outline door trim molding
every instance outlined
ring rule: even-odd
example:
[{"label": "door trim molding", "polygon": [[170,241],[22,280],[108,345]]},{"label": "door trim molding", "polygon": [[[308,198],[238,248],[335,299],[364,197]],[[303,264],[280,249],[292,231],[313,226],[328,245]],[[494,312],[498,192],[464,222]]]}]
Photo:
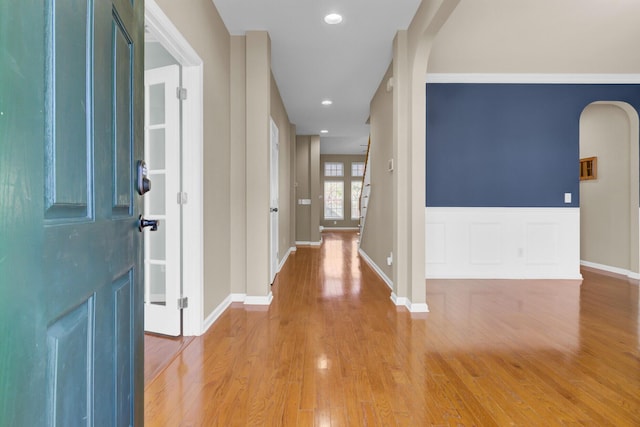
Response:
[{"label": "door trim molding", "polygon": [[[183,296],[189,297],[190,307],[183,309],[183,322],[182,329],[183,335],[200,335],[204,332],[203,309],[203,288],[204,284],[203,259],[203,161],[203,61],[196,52],[164,13],[154,0],[145,0],[145,24],[147,31],[182,65],[182,86],[188,90],[188,98],[182,103],[182,163],[181,168],[183,189],[188,195],[188,203],[183,205],[182,220],[182,270]],[[186,246],[183,242],[190,242]]]}]

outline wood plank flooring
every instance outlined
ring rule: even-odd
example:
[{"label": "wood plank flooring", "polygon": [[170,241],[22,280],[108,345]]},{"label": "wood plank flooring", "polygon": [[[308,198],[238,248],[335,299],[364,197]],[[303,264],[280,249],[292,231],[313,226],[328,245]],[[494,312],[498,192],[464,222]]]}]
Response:
[{"label": "wood plank flooring", "polygon": [[145,349],[144,378],[145,385],[147,385],[168,366],[173,359],[195,338],[193,337],[183,337],[185,336],[173,337],[163,336],[150,333],[145,333],[144,343]]},{"label": "wood plank flooring", "polygon": [[493,426],[515,425],[528,426],[581,425],[640,426],[640,396],[639,285],[585,270],[583,283],[572,281],[525,281],[441,280],[427,282],[427,300],[431,313],[414,315],[390,302],[390,290],[358,256],[355,233],[325,233],[322,248],[299,248],[289,259],[273,286],[274,300],[268,309],[233,304],[204,336],[195,338],[145,389],[145,420],[147,426]]}]

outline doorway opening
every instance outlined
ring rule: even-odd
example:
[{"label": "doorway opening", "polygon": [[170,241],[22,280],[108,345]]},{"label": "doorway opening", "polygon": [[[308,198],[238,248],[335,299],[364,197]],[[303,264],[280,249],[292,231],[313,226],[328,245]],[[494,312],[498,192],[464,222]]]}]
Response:
[{"label": "doorway opening", "polygon": [[639,203],[639,125],[638,114],[633,107],[626,103],[613,101],[600,101],[587,105],[580,116],[580,159],[595,158],[597,163],[596,179],[580,180],[580,255],[581,265],[622,275],[640,280]]},{"label": "doorway opening", "polygon": [[[169,88],[176,83],[164,83],[167,87],[160,90],[161,84],[154,89],[156,95],[160,95],[163,100],[171,98],[180,101],[177,116],[170,119],[177,121],[177,135],[173,136],[173,154],[178,149],[178,155],[167,153],[169,140],[161,138],[167,133],[165,122],[155,124],[157,128],[150,127],[148,131],[155,131],[156,142],[165,148],[146,150],[145,155],[149,160],[154,175],[150,177],[156,184],[154,190],[159,190],[161,181],[167,182],[166,163],[171,155],[178,159],[178,164],[172,167],[177,170],[171,179],[173,187],[170,192],[165,184],[164,197],[156,193],[157,200],[144,203],[168,206],[177,207],[178,213],[177,230],[174,235],[176,251],[171,255],[153,253],[154,257],[174,257],[171,261],[178,270],[177,277],[173,276],[180,288],[170,297],[156,287],[148,286],[147,298],[157,306],[177,306],[179,299],[181,307],[177,327],[181,336],[174,338],[156,335],[145,335],[145,383],[154,377],[196,336],[203,333],[203,178],[203,61],[160,8],[154,0],[145,0],[145,40],[154,45],[146,45],[146,49],[156,56],[155,61],[145,64],[145,70],[168,67],[148,82],[157,84],[161,81],[175,80],[175,71],[178,70],[178,86],[180,91]],[[155,263],[155,273],[162,277],[162,267],[162,262]],[[152,248],[146,248],[145,259]],[[156,240],[167,239],[156,235]]]},{"label": "doorway opening", "polygon": [[[181,216],[181,232],[179,244],[181,249],[180,270],[182,308],[182,335],[200,335],[203,330],[203,168],[202,160],[203,144],[203,61],[160,8],[154,0],[146,0],[145,5],[145,36],[159,44],[179,63],[182,90],[180,139],[182,144],[180,150],[180,194],[170,195],[168,202],[179,204]],[[167,304],[177,304],[177,301],[167,301]]]}]

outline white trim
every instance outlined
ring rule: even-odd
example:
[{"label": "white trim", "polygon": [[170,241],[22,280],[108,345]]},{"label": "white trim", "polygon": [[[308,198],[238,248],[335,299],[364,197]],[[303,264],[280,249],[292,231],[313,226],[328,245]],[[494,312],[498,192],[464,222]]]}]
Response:
[{"label": "white trim", "polygon": [[[164,13],[154,0],[146,0],[145,5],[145,26],[153,36],[182,66],[182,86],[188,89],[188,99],[183,101],[182,134],[183,145],[182,174],[183,189],[188,195],[189,199],[183,208],[183,229],[182,242],[189,242],[189,245],[183,243],[182,281],[183,285],[183,295],[189,298],[189,307],[183,310],[183,335],[200,335],[204,332],[203,311],[204,266],[203,247],[203,161],[203,62],[197,53]],[[207,318],[215,314],[215,309]]]},{"label": "white trim", "polygon": [[244,302],[245,305],[249,305],[268,306],[270,305],[273,299],[273,295],[271,291],[267,296],[246,296]]},{"label": "white trim", "polygon": [[359,248],[358,252],[365,261],[378,275],[387,285],[393,292],[393,282],[378,266],[363,250],[362,248]]},{"label": "white trim", "polygon": [[224,299],[222,303],[217,306],[207,317],[204,321],[202,333],[205,333],[215,322],[231,304],[234,301],[231,294]]},{"label": "white trim", "polygon": [[407,306],[408,309],[408,305],[409,301],[408,298],[403,297],[399,297],[394,293],[396,292],[392,292],[390,298],[396,306]]},{"label": "white trim", "polygon": [[279,263],[277,271],[280,272],[281,268],[282,269],[286,262],[288,258],[291,253],[296,251],[296,248],[294,247],[290,247],[286,253],[282,261]]},{"label": "white trim", "polygon": [[303,241],[297,241],[295,242],[296,246],[300,246],[305,247],[303,246],[320,247],[322,244],[322,240],[321,240],[317,242]]},{"label": "white trim", "polygon": [[155,41],[158,41],[182,66],[193,66],[202,65],[203,62],[195,50],[191,47],[189,43],[157,4],[155,0],[145,0],[145,29],[151,33]]},{"label": "white trim", "polygon": [[324,227],[323,226],[322,231],[359,231],[359,227]]},{"label": "white trim", "polygon": [[232,302],[240,302],[244,303],[244,302],[246,298],[246,294],[230,294],[230,295]]},{"label": "white trim", "polygon": [[269,218],[269,268],[270,284],[274,283],[276,275],[280,270],[280,266],[278,257],[279,249],[279,212],[278,214],[279,203],[279,130],[273,118],[270,115],[269,144]]},{"label": "white trim", "polygon": [[363,250],[361,247],[358,251],[362,258],[378,275],[387,285],[392,292],[390,298],[396,306],[403,306],[413,313],[424,313],[429,312],[428,305],[425,303],[421,303],[413,304],[407,297],[398,297],[395,293],[393,287],[393,282]]},{"label": "white trim", "polygon": [[476,74],[468,73],[427,73],[425,79],[426,83],[515,83],[524,84],[528,83],[535,84],[640,84],[640,74],[540,74],[518,73],[513,74],[481,73]]},{"label": "white trim", "polygon": [[425,278],[430,279],[559,279],[582,280],[579,269],[580,257],[580,211],[579,207],[561,208],[448,207],[426,207],[425,212]]},{"label": "white trim", "polygon": [[579,265],[586,267],[623,276],[627,277],[627,278],[636,280],[640,280],[640,274],[629,270],[617,267],[609,266],[601,264],[581,260]]},{"label": "white trim", "polygon": [[428,305],[425,303],[411,303],[409,300],[409,305],[408,307],[410,312],[415,313],[428,313],[429,311]]},{"label": "white trim", "polygon": [[415,313],[429,313],[428,305],[425,303],[416,304],[412,304],[408,298],[403,297],[399,297],[393,292],[391,295],[391,299],[396,306],[403,306],[407,308],[410,312]]}]

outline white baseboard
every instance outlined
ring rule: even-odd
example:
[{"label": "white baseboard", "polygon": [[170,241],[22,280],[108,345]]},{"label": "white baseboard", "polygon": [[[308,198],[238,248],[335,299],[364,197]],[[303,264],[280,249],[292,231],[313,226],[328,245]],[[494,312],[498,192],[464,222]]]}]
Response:
[{"label": "white baseboard", "polygon": [[426,278],[455,279],[477,278],[482,279],[559,279],[580,280],[580,213],[579,208],[491,208],[427,207],[425,213],[425,247]]},{"label": "white baseboard", "polygon": [[429,312],[428,304],[424,303],[413,303],[409,302],[408,308],[410,312],[415,313],[425,313]]},{"label": "white baseboard", "polygon": [[320,231],[358,231],[359,229],[359,227],[322,227],[322,230]]},{"label": "white baseboard", "polygon": [[322,243],[322,238],[321,240],[317,242],[303,241],[296,241],[296,246],[303,246],[320,247]]},{"label": "white baseboard", "polygon": [[365,261],[387,285],[392,292],[390,298],[396,306],[403,306],[413,313],[421,313],[430,312],[426,303],[416,304],[412,303],[407,297],[399,297],[395,294],[392,281],[364,251],[360,247],[359,252],[360,255]]},{"label": "white baseboard", "polygon": [[406,297],[398,297],[394,291],[391,295],[391,299],[396,306],[403,306],[407,308],[410,312],[415,313],[426,313],[430,311],[426,303],[414,304]]},{"label": "white baseboard", "polygon": [[273,299],[273,295],[271,291],[267,296],[246,296],[244,302],[245,306],[246,305],[269,306]]},{"label": "white baseboard", "polygon": [[232,295],[228,295],[226,299],[216,307],[205,319],[203,325],[203,329],[202,334],[204,334],[215,322],[230,305],[233,301]]},{"label": "white baseboard", "polygon": [[378,275],[387,285],[393,292],[393,282],[364,251],[360,248],[358,251],[360,255],[365,261]]},{"label": "white baseboard", "polygon": [[629,279],[640,280],[640,274],[629,270],[611,266],[581,260],[579,265],[593,269],[611,273],[629,278]]},{"label": "white baseboard", "polygon": [[244,303],[244,302],[246,298],[246,294],[230,294],[230,295],[232,302],[240,302]]},{"label": "white baseboard", "polygon": [[291,253],[296,251],[296,248],[294,247],[290,247],[282,260],[279,264],[278,267],[278,272],[282,269],[288,258]]}]

